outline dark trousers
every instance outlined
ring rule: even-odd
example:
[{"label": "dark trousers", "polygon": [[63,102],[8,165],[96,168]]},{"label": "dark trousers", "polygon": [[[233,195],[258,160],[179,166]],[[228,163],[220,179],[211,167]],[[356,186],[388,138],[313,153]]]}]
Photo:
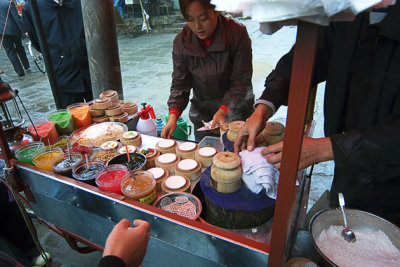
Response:
[{"label": "dark trousers", "polygon": [[22,41],[20,37],[12,35],[4,35],[3,44],[3,45],[8,57],[10,60],[13,66],[16,73],[20,76],[25,75],[24,68],[27,69],[29,68],[29,63],[28,59],[26,55],[25,49],[22,43]]}]

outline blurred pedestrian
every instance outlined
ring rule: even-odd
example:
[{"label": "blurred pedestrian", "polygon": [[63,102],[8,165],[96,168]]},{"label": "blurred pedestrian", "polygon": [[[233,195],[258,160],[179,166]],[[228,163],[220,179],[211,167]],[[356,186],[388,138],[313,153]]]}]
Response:
[{"label": "blurred pedestrian", "polygon": [[[74,103],[93,100],[93,96],[91,86],[88,57],[87,53],[84,30],[81,3],[79,0],[38,0],[37,3],[44,31],[47,41],[50,55],[58,85],[62,108],[66,108],[69,105]],[[33,23],[30,1],[23,7],[23,14],[24,26],[30,37],[33,46],[40,51],[39,39]]]},{"label": "blurred pedestrian", "polygon": [[24,69],[28,70],[30,66],[28,59],[26,55],[25,49],[22,43],[22,39],[24,35],[22,19],[18,14],[16,7],[13,1],[9,0],[0,0],[0,29],[1,43],[0,48],[3,46],[13,66],[16,73],[20,76],[26,75]]}]

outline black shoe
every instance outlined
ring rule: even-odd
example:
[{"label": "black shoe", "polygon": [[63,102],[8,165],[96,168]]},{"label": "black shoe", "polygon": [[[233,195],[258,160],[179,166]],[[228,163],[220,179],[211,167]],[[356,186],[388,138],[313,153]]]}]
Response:
[{"label": "black shoe", "polygon": [[19,77],[25,76],[25,73],[21,73],[23,74],[18,74]]}]

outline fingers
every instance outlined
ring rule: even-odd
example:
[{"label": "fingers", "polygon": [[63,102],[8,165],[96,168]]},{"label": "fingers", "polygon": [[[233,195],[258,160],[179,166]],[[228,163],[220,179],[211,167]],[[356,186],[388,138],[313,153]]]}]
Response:
[{"label": "fingers", "polygon": [[118,223],[115,225],[114,229],[118,229],[122,228],[121,229],[130,227],[131,223],[128,219],[125,218],[123,219]]},{"label": "fingers", "polygon": [[133,225],[137,227],[143,228],[143,230],[149,231],[150,227],[150,223],[146,221],[137,219],[138,220],[134,220],[133,223]]},{"label": "fingers", "polygon": [[247,142],[247,150],[252,151],[254,149],[255,145],[255,140],[256,136],[253,134],[249,134]]},{"label": "fingers", "polygon": [[283,142],[281,142],[283,141],[279,142],[273,145],[271,145],[262,150],[261,154],[264,156],[268,156],[267,155],[272,153],[275,154],[281,152],[283,147]]},{"label": "fingers", "polygon": [[161,132],[161,138],[169,138],[167,139],[171,138],[173,131],[171,134],[171,129],[170,127],[166,125],[166,127],[165,125]]}]

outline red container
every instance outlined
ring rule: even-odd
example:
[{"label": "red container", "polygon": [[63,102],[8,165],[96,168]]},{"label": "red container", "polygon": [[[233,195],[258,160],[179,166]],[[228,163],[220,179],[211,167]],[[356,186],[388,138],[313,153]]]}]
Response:
[{"label": "red container", "polygon": [[96,183],[99,188],[103,190],[108,191],[122,195],[123,195],[121,191],[121,182],[123,177],[127,175],[129,169],[125,166],[120,164],[112,164],[114,165],[109,165],[108,167],[101,171],[97,173],[96,178]]},{"label": "red container", "polygon": [[[28,131],[35,141],[39,141],[41,139],[42,142],[46,145],[51,145],[57,142],[59,137],[54,124],[53,122],[38,122],[34,124],[35,128],[32,125],[28,126]],[[36,132],[35,130],[36,127]]]}]

